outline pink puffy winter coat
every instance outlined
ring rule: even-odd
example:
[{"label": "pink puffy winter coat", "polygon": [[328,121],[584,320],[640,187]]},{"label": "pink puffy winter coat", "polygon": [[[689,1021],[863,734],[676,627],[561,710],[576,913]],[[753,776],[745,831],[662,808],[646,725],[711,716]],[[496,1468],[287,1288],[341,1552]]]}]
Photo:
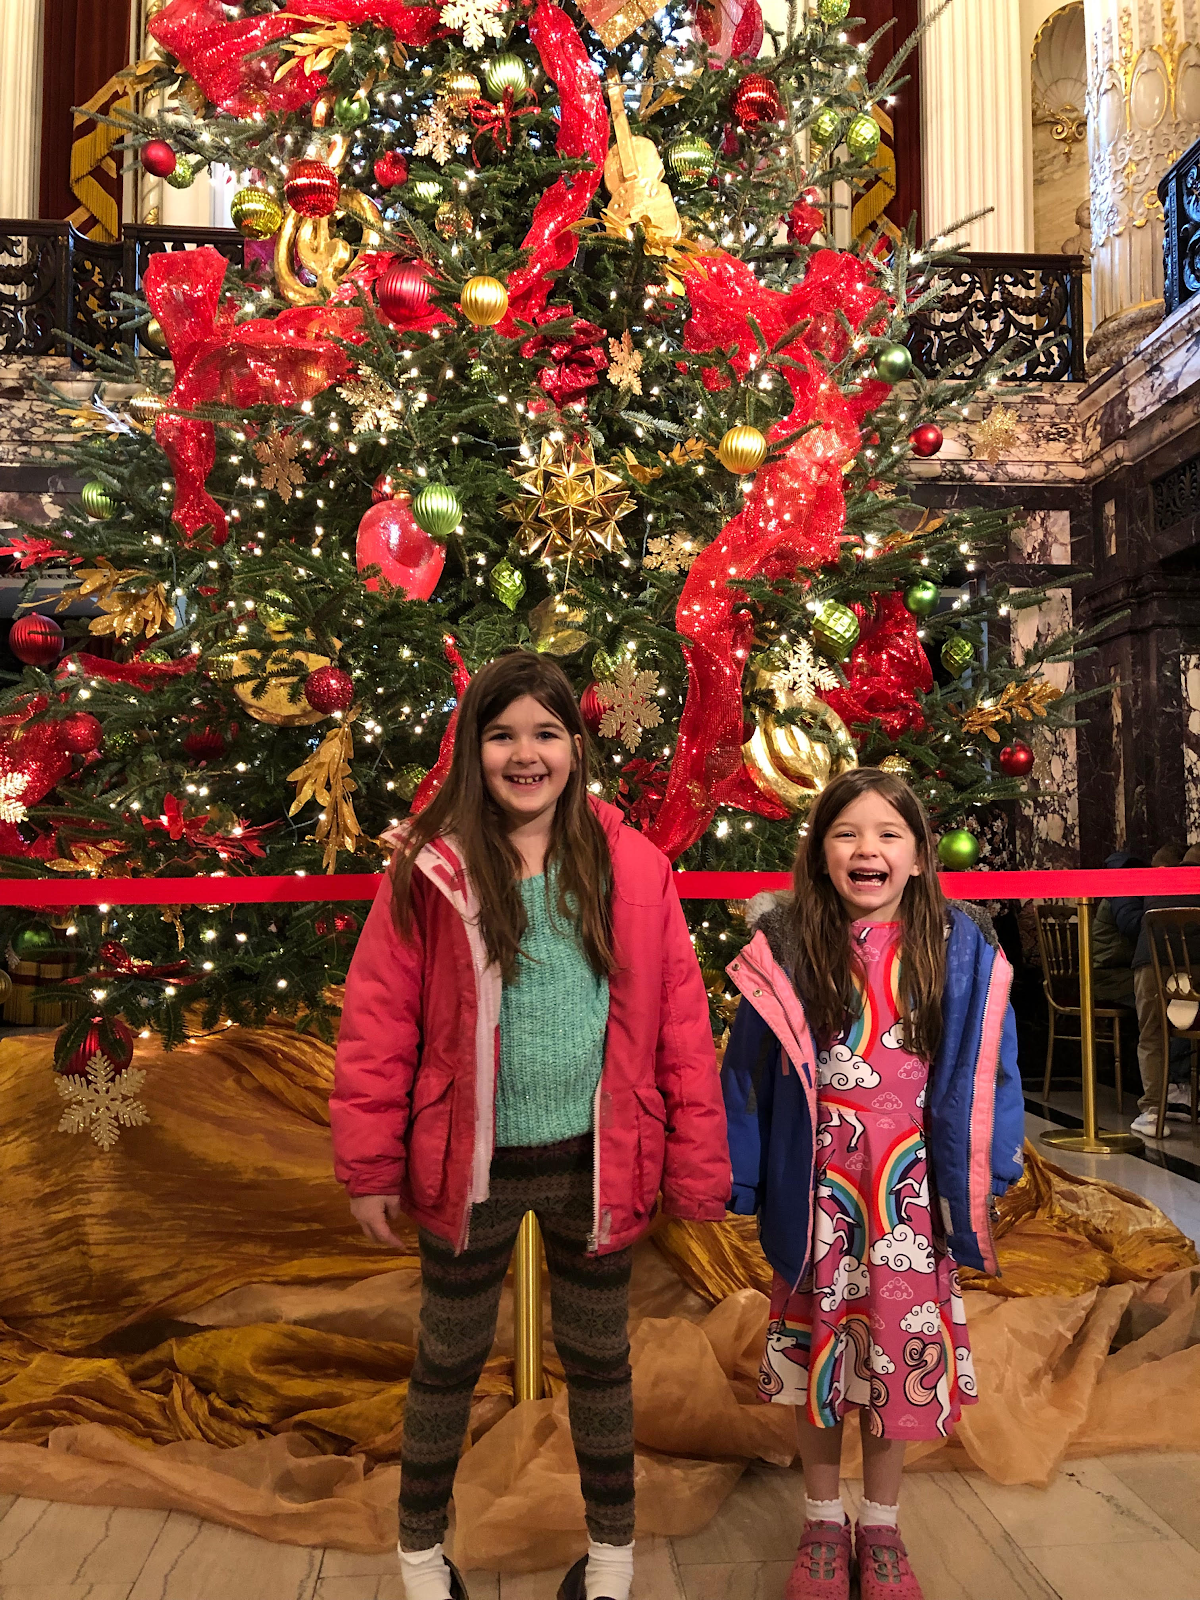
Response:
[{"label": "pink puffy winter coat", "polygon": [[[477,928],[474,895],[451,841],[439,838],[420,852],[413,875],[413,928],[405,939],[396,932],[386,886],[372,905],[348,975],[331,1108],[336,1174],[352,1195],[397,1194],[411,1219],[463,1250],[473,1203],[487,1199],[494,1140],[494,1100],[499,1061],[500,971],[489,963]],[[609,839],[614,873],[613,928],[618,970],[612,974],[605,1056],[595,1107],[595,1218],[590,1248],[598,1254],[631,1244],[649,1225],[660,1189],[667,1214],[698,1220],[723,1219],[731,1185],[725,1118],[703,983],[666,858],[609,804],[593,802]]]}]

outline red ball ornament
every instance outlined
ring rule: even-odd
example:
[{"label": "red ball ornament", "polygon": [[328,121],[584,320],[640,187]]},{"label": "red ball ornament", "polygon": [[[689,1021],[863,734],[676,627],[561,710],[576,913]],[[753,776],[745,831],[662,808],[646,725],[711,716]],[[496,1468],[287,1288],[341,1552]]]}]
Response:
[{"label": "red ball ornament", "polygon": [[63,631],[53,619],[35,612],[16,620],[10,629],[8,637],[8,646],[13,655],[26,664],[45,667],[57,660],[62,652],[65,643]]},{"label": "red ball ornament", "polygon": [[85,712],[75,712],[62,719],[61,728],[62,742],[69,751],[76,754],[89,754],[100,749],[103,738],[102,725],[96,717]]},{"label": "red ball ornament", "polygon": [[195,761],[206,761],[219,758],[226,751],[226,739],[220,730],[206,725],[200,726],[194,725],[183,741],[184,749]]},{"label": "red ball ornament", "polygon": [[396,483],[391,473],[386,473],[379,474],[372,487],[371,496],[373,505],[394,497],[397,492]]},{"label": "red ball ornament", "polygon": [[376,159],[373,166],[373,174],[376,182],[383,188],[392,188],[401,186],[407,181],[409,169],[407,159],[401,152],[394,150],[386,150]]},{"label": "red ball ornament", "polygon": [[582,717],[587,727],[594,735],[598,735],[601,722],[606,709],[599,700],[597,685],[593,682],[584,690],[579,703]]},{"label": "red ball ornament", "polygon": [[910,441],[914,455],[921,457],[932,457],[940,451],[944,441],[943,431],[935,424],[927,423],[921,425],[910,434]]},{"label": "red ball ornament", "polygon": [[1001,750],[998,759],[998,764],[1005,775],[1013,777],[1025,777],[1030,773],[1034,765],[1035,758],[1033,750],[1025,743],[1017,741]]},{"label": "red ball ornament", "polygon": [[[401,494],[371,507],[360,521],[356,544],[356,564],[359,571],[374,565],[381,567],[384,581],[401,590],[409,600],[428,600],[435,589],[445,563],[445,547],[419,527],[412,516],[410,495]],[[367,590],[378,591],[381,579],[372,578],[365,581]]]},{"label": "red ball ornament", "polygon": [[89,1062],[97,1055],[104,1056],[116,1072],[122,1071],[130,1065],[134,1050],[134,1037],[128,1026],[118,1018],[96,1015],[90,1019],[88,1028],[81,1042],[56,1071],[62,1076],[87,1076]]},{"label": "red ball ornament", "polygon": [[340,186],[337,174],[325,162],[309,159],[295,161],[289,170],[284,186],[285,198],[294,211],[307,218],[317,218],[331,215],[339,204]]},{"label": "red ball ornament", "polygon": [[424,313],[434,288],[425,262],[404,262],[393,266],[377,283],[376,290],[380,311],[392,322],[403,323],[415,320]]},{"label": "red ball ornament", "polygon": [[151,140],[142,149],[140,159],[145,170],[153,176],[165,178],[174,173],[177,163],[177,155],[173,148],[163,140]]},{"label": "red ball ornament", "polygon": [[315,670],[308,675],[304,684],[304,695],[313,709],[328,714],[337,711],[344,711],[352,704],[354,697],[354,686],[350,674],[340,668],[330,665]]},{"label": "red ball ornament", "polygon": [[784,108],[779,89],[773,81],[759,74],[749,74],[743,79],[734,92],[732,103],[733,114],[740,127],[748,130],[765,123],[779,122],[784,116]]}]

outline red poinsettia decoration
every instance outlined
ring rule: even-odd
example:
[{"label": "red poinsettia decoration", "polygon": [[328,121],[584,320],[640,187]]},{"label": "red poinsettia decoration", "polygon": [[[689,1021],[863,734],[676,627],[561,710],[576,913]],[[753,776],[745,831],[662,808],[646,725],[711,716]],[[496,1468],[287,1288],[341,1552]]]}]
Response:
[{"label": "red poinsettia decoration", "polygon": [[666,793],[669,773],[660,761],[637,758],[623,765],[615,802],[625,812],[631,824],[644,831],[652,825]]},{"label": "red poinsettia decoration", "polygon": [[229,834],[220,834],[212,817],[206,814],[198,817],[185,818],[182,802],[169,792],[164,798],[163,812],[156,818],[142,816],[143,826],[151,833],[162,833],[175,842],[186,842],[198,848],[214,851],[221,860],[238,860],[250,856],[261,858],[266,854],[258,839],[273,825],[248,828],[239,823]]},{"label": "red poinsettia decoration", "polygon": [[576,317],[565,323],[571,316],[570,307],[550,305],[533,314],[532,320],[539,326],[566,324],[553,332],[535,334],[521,346],[521,355],[528,359],[548,353],[550,360],[538,374],[537,383],[561,410],[564,405],[582,399],[590,388],[598,384],[600,375],[609,365],[602,347],[603,330],[585,319]]},{"label": "red poinsettia decoration", "polygon": [[36,535],[25,535],[8,533],[0,543],[0,556],[17,558],[19,571],[48,563],[77,565],[82,557],[69,555],[52,540]]}]

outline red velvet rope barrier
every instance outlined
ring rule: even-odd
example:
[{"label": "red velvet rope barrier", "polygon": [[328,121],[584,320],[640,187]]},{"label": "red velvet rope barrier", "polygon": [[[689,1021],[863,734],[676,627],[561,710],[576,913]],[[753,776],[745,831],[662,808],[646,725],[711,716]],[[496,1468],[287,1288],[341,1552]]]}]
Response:
[{"label": "red velvet rope barrier", "polygon": [[[317,903],[372,900],[384,875],[369,873],[326,876],[205,876],[181,878],[0,879],[0,904],[38,909],[84,905],[219,905],[224,904]],[[1098,898],[1115,895],[1159,897],[1172,894],[1200,896],[1200,868],[1182,868],[945,873],[939,877],[948,898],[977,900]],[[789,873],[679,872],[673,876],[681,899],[746,899],[761,891],[787,889],[791,881]]]}]

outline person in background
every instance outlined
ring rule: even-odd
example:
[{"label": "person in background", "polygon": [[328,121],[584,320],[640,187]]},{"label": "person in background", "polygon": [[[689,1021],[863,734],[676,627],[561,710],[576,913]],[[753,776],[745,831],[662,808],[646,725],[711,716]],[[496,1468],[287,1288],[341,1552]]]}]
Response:
[{"label": "person in background", "polygon": [[[1131,932],[1125,932],[1117,921],[1115,907],[1130,901],[1106,898],[1099,900],[1092,923],[1091,944],[1094,995],[1096,1004],[1107,1007],[1118,1006],[1135,1008],[1135,990],[1132,966],[1141,914],[1139,909]],[[1144,868],[1147,864],[1129,851],[1113,852],[1105,861],[1105,869]]]},{"label": "person in background", "polygon": [[[1200,896],[1176,894],[1135,899],[1137,938],[1132,964],[1139,1032],[1138,1057],[1143,1093],[1139,1101],[1139,1114],[1131,1124],[1131,1131],[1148,1138],[1156,1137],[1163,1068],[1163,1026],[1149,934],[1143,920],[1145,911],[1174,907],[1196,907],[1200,912]],[[1172,1081],[1168,1089],[1167,1122],[1163,1129],[1163,1139],[1170,1136],[1169,1120],[1189,1120],[1190,1098],[1185,1081]],[[1152,866],[1200,866],[1200,846],[1194,845],[1181,857],[1176,846],[1164,846],[1152,857]],[[1184,1080],[1188,1077],[1189,1047],[1185,1040],[1172,1045],[1171,1078]],[[1131,924],[1130,902],[1114,901],[1114,917],[1118,928],[1124,935]],[[1200,960],[1200,936],[1188,940],[1192,961]]]}]

